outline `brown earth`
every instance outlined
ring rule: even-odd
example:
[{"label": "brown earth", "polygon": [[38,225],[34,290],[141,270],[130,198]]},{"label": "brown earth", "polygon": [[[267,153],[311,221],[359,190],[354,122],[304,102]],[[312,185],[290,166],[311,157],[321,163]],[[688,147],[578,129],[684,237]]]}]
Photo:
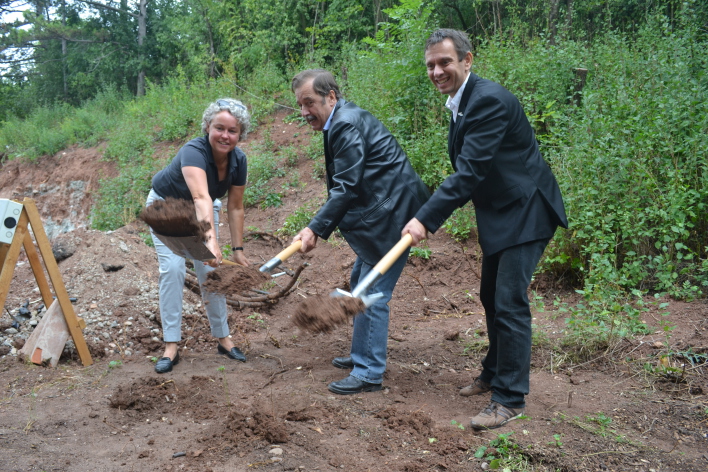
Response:
[{"label": "brown earth", "polygon": [[293,322],[296,327],[315,333],[328,333],[337,327],[346,323],[355,316],[365,310],[366,307],[361,299],[351,297],[334,297],[327,295],[321,296],[311,296],[299,304],[295,311]]},{"label": "brown earth", "polygon": [[261,287],[271,279],[270,274],[263,273],[254,267],[246,267],[238,265],[222,265],[213,271],[208,273],[207,280],[204,285],[205,290],[210,292],[219,293],[228,296],[247,291],[251,289]]},{"label": "brown earth", "polygon": [[[510,470],[561,471],[708,471],[707,300],[685,303],[661,298],[643,315],[656,333],[623,341],[608,352],[596,352],[584,362],[572,362],[567,350],[556,347],[566,323],[553,302],[576,303],[577,295],[548,277],[538,277],[531,286],[535,329],[531,384],[525,418],[491,432],[474,432],[465,425],[488,401],[488,397],[460,397],[457,392],[478,374],[485,347],[484,319],[478,298],[479,248],[473,240],[460,245],[441,232],[429,241],[430,259],[411,257],[391,301],[388,368],[382,392],[340,397],[327,391],[327,384],[348,374],[332,366],[332,358],[348,354],[352,326],[347,322],[328,333],[314,334],[294,327],[293,314],[302,301],[327,294],[337,287],[349,290],[347,279],[355,257],[342,239],[323,241],[308,255],[297,254],[282,265],[288,270],[308,263],[289,294],[271,303],[232,305],[229,319],[234,341],[249,357],[245,365],[217,354],[199,295],[185,289],[181,361],[169,375],[154,374],[153,358],[162,354],[157,291],[157,262],[143,222],[134,222],[112,233],[87,229],[87,218],[98,177],[115,175],[114,165],[101,160],[102,148],[73,148],[31,164],[8,162],[0,170],[0,198],[35,198],[62,258],[59,267],[77,313],[86,321],[85,337],[96,363],[83,368],[70,341],[56,370],[20,362],[15,354],[38,318],[39,292],[24,253],[16,267],[0,325],[0,471],[245,471],[249,470],[466,471],[485,470],[510,449],[517,462]],[[282,207],[247,209],[245,254],[256,266],[270,259],[289,242],[272,235],[299,206],[323,198],[325,182],[312,178],[312,160],[302,155],[278,185],[297,174],[300,185],[285,187]],[[306,146],[310,132],[294,123],[284,123],[282,114],[259,127],[244,146],[246,153],[268,130],[275,144],[274,159],[282,145]],[[290,276],[273,278],[271,292],[286,286]],[[156,157],[167,160],[177,147],[166,144]],[[17,316],[26,300],[31,319]],[[19,330],[12,327],[11,313],[20,320]],[[228,243],[228,231],[223,227],[221,244]],[[482,447],[489,447],[480,459],[474,455]],[[663,332],[662,319],[675,329]]]},{"label": "brown earth", "polygon": [[168,197],[164,200],[159,200],[155,202],[140,213],[139,218],[141,220],[151,227],[153,231],[161,235],[176,237],[186,237],[193,236],[202,241],[208,241],[207,234],[210,229],[213,226],[206,221],[199,221],[194,210],[194,206],[193,202],[185,200]]}]

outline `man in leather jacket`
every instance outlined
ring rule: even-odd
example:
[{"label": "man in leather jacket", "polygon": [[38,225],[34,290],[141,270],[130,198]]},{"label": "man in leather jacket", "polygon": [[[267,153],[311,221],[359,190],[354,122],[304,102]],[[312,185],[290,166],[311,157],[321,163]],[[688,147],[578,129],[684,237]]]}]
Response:
[{"label": "man in leather jacket", "polygon": [[449,96],[446,105],[452,112],[448,141],[448,152],[454,170],[406,226],[402,234],[410,233],[415,244],[427,237],[427,231],[435,232],[454,210],[472,200],[475,207],[479,239],[483,254],[480,290],[480,300],[484,307],[490,344],[480,376],[459,393],[464,396],[492,393],[490,404],[470,421],[474,429],[497,428],[523,415],[529,387],[531,351],[531,315],[527,294],[531,278],[546,246],[558,226],[568,226],[560,190],[554,176],[542,157],[532,128],[517,98],[502,86],[481,78],[470,72],[472,61],[471,46],[465,33],[455,30],[441,29],[432,33],[426,42],[425,59],[429,78],[440,92]]},{"label": "man in leather jacket", "polygon": [[[337,227],[357,256],[351,275],[352,289],[400,239],[402,229],[429,197],[427,189],[410,164],[405,154],[395,139],[382,123],[370,113],[343,99],[332,74],[322,69],[314,69],[301,72],[293,78],[292,85],[302,115],[315,131],[323,131],[328,198],[309,224],[294,237],[293,241],[302,240],[301,252],[307,253],[314,248],[319,237],[327,239]],[[407,251],[382,275],[370,289],[370,293],[383,293],[383,297],[355,318],[350,356],[333,359],[333,366],[351,370],[350,375],[342,380],[329,383],[329,390],[338,394],[350,394],[381,390],[386,365],[389,311],[388,302],[409,255]]]}]

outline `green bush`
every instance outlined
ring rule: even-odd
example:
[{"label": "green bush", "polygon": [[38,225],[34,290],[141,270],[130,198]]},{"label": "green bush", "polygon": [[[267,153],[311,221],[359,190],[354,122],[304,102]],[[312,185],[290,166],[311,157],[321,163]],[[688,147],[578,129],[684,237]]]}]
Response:
[{"label": "green bush", "polygon": [[96,229],[103,230],[114,230],[129,223],[134,220],[143,208],[151,186],[151,179],[155,172],[154,162],[147,159],[141,163],[132,163],[122,166],[120,174],[117,178],[101,180],[96,201],[91,214],[91,226]]},{"label": "green bush", "polygon": [[445,222],[442,227],[453,239],[459,242],[466,241],[472,234],[476,234],[476,220],[474,207],[471,202],[456,210]]},{"label": "green bush", "polygon": [[273,192],[271,179],[275,177],[281,177],[285,175],[285,165],[283,165],[283,158],[276,157],[272,152],[274,145],[270,137],[265,135],[264,142],[253,146],[248,156],[248,179],[244,197],[244,202],[246,206],[254,206],[262,203],[264,207],[273,206],[278,206],[282,203],[281,199],[282,195],[278,192]]},{"label": "green bush", "polygon": [[319,207],[313,203],[307,203],[300,207],[288,216],[280,229],[277,231],[278,235],[285,237],[296,235],[301,230],[306,227],[315,215]]},{"label": "green bush", "polygon": [[562,189],[571,225],[570,231],[558,233],[551,258],[563,254],[586,285],[616,285],[626,290],[637,288],[669,292],[673,297],[689,299],[701,295],[708,280],[700,269],[707,257],[708,235],[708,172],[708,82],[706,78],[706,63],[698,60],[691,51],[698,46],[691,31],[675,32],[664,31],[660,23],[646,27],[633,42],[611,33],[593,45],[589,80],[583,93],[583,106],[559,118],[551,131],[554,146],[546,147],[545,153],[555,170]]}]

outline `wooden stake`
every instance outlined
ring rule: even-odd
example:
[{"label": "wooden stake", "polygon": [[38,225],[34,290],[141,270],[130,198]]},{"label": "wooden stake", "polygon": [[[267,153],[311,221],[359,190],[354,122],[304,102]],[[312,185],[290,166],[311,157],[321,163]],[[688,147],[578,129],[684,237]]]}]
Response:
[{"label": "wooden stake", "polygon": [[[45,267],[68,329],[73,340],[80,358],[84,366],[92,365],[93,361],[82,333],[85,324],[84,320],[77,317],[70,301],[48,239],[44,230],[39,212],[33,199],[26,198],[22,201],[23,207],[11,245],[0,245],[0,260],[2,267],[0,274],[0,304],[4,305],[20,250],[24,246],[27,255],[45,305],[49,309],[53,302],[51,290],[44,273],[39,255],[40,253]],[[36,243],[39,249],[38,255],[28,231],[30,224],[33,231]]]}]

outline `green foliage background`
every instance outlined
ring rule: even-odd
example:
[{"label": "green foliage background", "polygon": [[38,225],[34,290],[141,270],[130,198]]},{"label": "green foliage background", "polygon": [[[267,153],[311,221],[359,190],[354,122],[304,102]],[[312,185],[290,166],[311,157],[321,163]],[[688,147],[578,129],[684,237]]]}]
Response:
[{"label": "green foliage background", "polygon": [[[504,85],[518,96],[536,130],[541,147],[562,188],[571,228],[557,233],[544,258],[542,269],[574,286],[584,297],[581,305],[567,308],[570,324],[580,329],[595,326],[599,344],[626,332],[643,332],[641,296],[650,290],[689,300],[704,295],[708,284],[708,93],[706,23],[708,8],[703,2],[617,0],[602,2],[576,0],[569,16],[564,3],[551,23],[547,1],[505,1],[499,15],[488,15],[491,2],[396,1],[236,0],[151,3],[148,39],[141,51],[134,44],[120,49],[129,60],[119,65],[93,58],[103,43],[75,43],[65,58],[69,92],[61,91],[62,73],[41,58],[58,49],[51,33],[59,27],[48,11],[25,33],[3,34],[5,45],[42,31],[48,46],[20,81],[5,76],[0,82],[0,152],[3,159],[36,159],[75,143],[90,145],[106,140],[105,158],[118,162],[122,176],[102,183],[92,225],[107,230],[129,222],[141,207],[156,165],[151,157],[158,142],[181,142],[199,134],[200,112],[216,96],[238,97],[251,106],[255,121],[264,120],[281,104],[295,106],[288,80],[301,68],[327,67],[337,75],[346,97],[377,115],[395,135],[426,184],[433,190],[451,172],[446,147],[448,116],[442,98],[428,82],[422,58],[425,38],[436,26],[467,28],[475,46],[474,72]],[[274,153],[266,143],[249,157],[251,172],[247,202],[252,205],[279,205],[282,189],[272,188],[269,178],[292,159],[293,150]],[[98,18],[82,19],[80,2],[67,2],[74,11],[63,31],[76,36],[110,34],[110,41],[120,44],[135,32],[131,18],[103,13]],[[474,211],[465,206],[446,223],[445,230],[461,242],[474,235]],[[149,83],[144,97],[134,97],[135,58],[152,57],[145,67]],[[309,206],[298,211],[282,234],[290,233],[314,211]],[[586,87],[574,97],[575,68],[588,69]],[[320,160],[321,143],[317,141],[301,151]]]}]

